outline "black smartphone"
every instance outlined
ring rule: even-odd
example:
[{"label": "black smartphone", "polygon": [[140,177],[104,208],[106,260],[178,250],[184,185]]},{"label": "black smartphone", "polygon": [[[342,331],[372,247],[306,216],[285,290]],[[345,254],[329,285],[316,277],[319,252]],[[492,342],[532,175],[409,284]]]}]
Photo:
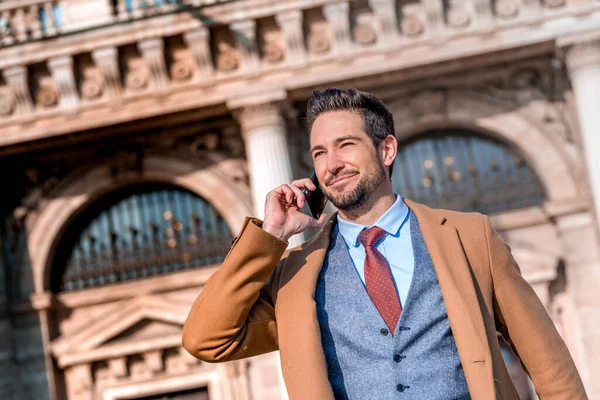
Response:
[{"label": "black smartphone", "polygon": [[306,188],[303,189],[303,192],[306,198],[306,202],[308,205],[312,215],[315,219],[319,218],[327,202],[327,199],[320,187],[315,171],[313,171],[310,178],[315,186],[317,190],[311,191]]}]

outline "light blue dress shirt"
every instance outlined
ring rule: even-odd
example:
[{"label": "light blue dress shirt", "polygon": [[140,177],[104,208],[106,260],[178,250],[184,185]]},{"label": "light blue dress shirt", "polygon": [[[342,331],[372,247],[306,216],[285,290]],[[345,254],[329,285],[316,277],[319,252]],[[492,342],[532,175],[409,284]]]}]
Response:
[{"label": "light blue dress shirt", "polygon": [[[405,305],[414,271],[414,258],[410,230],[410,215],[408,207],[400,195],[396,195],[396,201],[373,225],[381,228],[387,232],[383,239],[376,245],[376,249],[381,252],[389,263],[401,304]],[[358,241],[359,232],[369,227],[345,220],[338,215],[337,219],[339,231],[346,243],[352,260],[363,283],[365,283],[364,274],[365,248]]]}]

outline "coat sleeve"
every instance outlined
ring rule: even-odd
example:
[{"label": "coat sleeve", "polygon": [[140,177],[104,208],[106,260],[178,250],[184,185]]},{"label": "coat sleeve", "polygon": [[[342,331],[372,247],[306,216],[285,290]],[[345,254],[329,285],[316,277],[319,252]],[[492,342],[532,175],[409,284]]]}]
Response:
[{"label": "coat sleeve", "polygon": [[261,221],[247,218],[240,233],[234,242],[226,258],[217,272],[210,277],[201,293],[195,301],[184,325],[182,333],[183,347],[192,355],[206,362],[222,362],[244,358],[277,350],[277,329],[273,303],[270,293],[270,285],[276,268],[288,244],[267,233],[260,227]]},{"label": "coat sleeve", "polygon": [[572,400],[587,399],[582,382],[572,359],[566,346],[541,302],[531,287],[522,276],[519,267],[513,258],[509,247],[490,226],[489,218],[484,216],[494,291],[494,311],[497,328],[511,348],[532,380],[540,400]]}]

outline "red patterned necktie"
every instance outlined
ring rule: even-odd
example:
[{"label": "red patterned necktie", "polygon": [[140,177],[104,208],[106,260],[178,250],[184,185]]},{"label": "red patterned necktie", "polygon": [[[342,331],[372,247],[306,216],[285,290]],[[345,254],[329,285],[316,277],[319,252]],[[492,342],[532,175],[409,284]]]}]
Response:
[{"label": "red patterned necktie", "polygon": [[393,335],[402,311],[402,307],[398,297],[389,265],[385,258],[375,247],[376,245],[386,233],[382,228],[376,227],[371,227],[360,232],[358,239],[365,249],[366,255],[364,266],[364,274],[367,291],[369,295],[392,334]]}]

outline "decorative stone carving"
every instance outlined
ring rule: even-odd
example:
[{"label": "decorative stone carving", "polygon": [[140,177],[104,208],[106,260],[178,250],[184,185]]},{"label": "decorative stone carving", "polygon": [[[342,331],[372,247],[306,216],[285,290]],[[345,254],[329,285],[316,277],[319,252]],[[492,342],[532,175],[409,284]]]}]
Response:
[{"label": "decorative stone carving", "polygon": [[14,109],[14,99],[12,95],[5,87],[0,90],[0,117],[4,117],[8,116],[13,113]]},{"label": "decorative stone carving", "polygon": [[46,75],[38,77],[38,89],[36,95],[36,103],[45,108],[52,107],[57,105],[59,100],[59,94],[54,81],[51,76]]},{"label": "decorative stone carving", "polygon": [[401,32],[407,36],[416,36],[422,34],[424,30],[424,23],[420,20],[418,16],[408,14],[403,17],[401,23]]},{"label": "decorative stone carving", "polygon": [[15,114],[27,114],[33,111],[33,104],[28,86],[28,77],[27,68],[23,66],[14,66],[3,71],[3,76],[9,87],[10,87],[15,100]]},{"label": "decorative stone carving", "polygon": [[159,89],[165,88],[168,84],[168,78],[164,54],[164,43],[162,38],[150,38],[138,42],[138,47],[147,64],[155,87]]},{"label": "decorative stone carving", "polygon": [[446,105],[446,95],[444,91],[438,90],[437,91],[423,92],[411,97],[409,100],[409,105],[411,109],[418,117],[422,117],[438,115],[445,113]]},{"label": "decorative stone carving", "polygon": [[79,102],[75,81],[72,56],[60,56],[48,60],[48,67],[52,74],[58,90],[60,93],[60,98],[61,106],[71,108],[77,106]]},{"label": "decorative stone carving", "polygon": [[89,100],[93,100],[98,98],[102,95],[104,88],[104,83],[102,73],[98,68],[93,66],[90,66],[83,69],[82,73],[81,92],[82,98]]},{"label": "decorative stone carving", "polygon": [[259,55],[256,37],[256,22],[253,18],[248,20],[238,21],[231,24],[230,27],[234,35],[236,46],[242,58],[245,71],[253,71],[259,69]]},{"label": "decorative stone carving", "polygon": [[235,126],[228,126],[222,129],[223,145],[228,152],[234,157],[239,157],[243,155],[244,151],[244,143],[240,134],[238,130]]},{"label": "decorative stone carving", "polygon": [[146,363],[149,370],[153,373],[158,373],[164,369],[164,365],[162,355],[162,351],[158,350],[159,351],[155,351],[149,352],[144,354],[144,359]]},{"label": "decorative stone carving", "polygon": [[447,17],[449,25],[456,28],[464,28],[468,26],[471,22],[471,18],[466,7],[463,0],[450,0],[449,9],[447,13]]},{"label": "decorative stone carving", "polygon": [[330,47],[329,31],[329,27],[326,21],[316,21],[310,24],[307,40],[308,49],[309,53],[317,54],[322,53],[329,51]]},{"label": "decorative stone carving", "polygon": [[239,52],[236,48],[234,38],[230,30],[225,27],[220,27],[211,31],[214,35],[214,39],[216,51],[216,64],[218,72],[230,72],[237,69],[240,64],[240,60],[241,56]]},{"label": "decorative stone carving", "polygon": [[285,55],[285,48],[284,39],[281,33],[275,24],[268,24],[261,29],[261,51],[263,60],[268,63],[275,63],[283,60]]},{"label": "decorative stone carving", "polygon": [[193,56],[198,67],[198,74],[201,79],[210,79],[214,74],[214,68],[212,62],[212,57],[210,47],[209,29],[205,27],[201,27],[196,30],[184,33],[183,37]]},{"label": "decorative stone carving", "polygon": [[544,5],[549,8],[555,8],[562,7],[566,4],[566,0],[544,0]]},{"label": "decorative stone carving", "polygon": [[354,37],[357,44],[364,45],[370,45],[374,44],[377,40],[377,33],[373,27],[374,23],[374,19],[372,14],[361,14],[356,16],[356,22],[353,31]]},{"label": "decorative stone carving", "polygon": [[323,6],[323,13],[329,24],[332,34],[334,51],[341,54],[349,52],[352,47],[352,43],[350,31],[350,18],[349,14],[350,8],[348,2],[343,2],[339,3],[329,4]]},{"label": "decorative stone carving", "polygon": [[171,78],[175,81],[187,81],[193,76],[194,72],[194,65],[189,53],[187,49],[174,49],[172,53],[172,62],[170,66],[170,72]]},{"label": "decorative stone carving", "polygon": [[290,10],[276,14],[276,20],[281,29],[286,49],[287,60],[295,65],[303,65],[306,61],[306,53],[302,23],[303,23],[303,14],[301,10]]},{"label": "decorative stone carving", "polygon": [[514,0],[500,0],[495,4],[496,13],[499,17],[510,18],[516,17],[519,12],[519,4]]},{"label": "decorative stone carving", "polygon": [[106,47],[104,48],[96,49],[91,54],[94,61],[102,73],[106,91],[109,98],[116,98],[122,91],[120,80],[121,80],[118,59],[118,52],[116,47]]},{"label": "decorative stone carving", "polygon": [[143,58],[137,57],[131,57],[126,61],[127,69],[125,80],[125,84],[126,88],[132,90],[136,91],[141,90],[147,87],[149,80],[149,73],[146,64]]},{"label": "decorative stone carving", "polygon": [[398,38],[398,27],[396,5],[394,0],[369,0],[369,4],[375,15],[379,24],[379,36],[382,42],[388,44],[392,44],[396,42]]}]

